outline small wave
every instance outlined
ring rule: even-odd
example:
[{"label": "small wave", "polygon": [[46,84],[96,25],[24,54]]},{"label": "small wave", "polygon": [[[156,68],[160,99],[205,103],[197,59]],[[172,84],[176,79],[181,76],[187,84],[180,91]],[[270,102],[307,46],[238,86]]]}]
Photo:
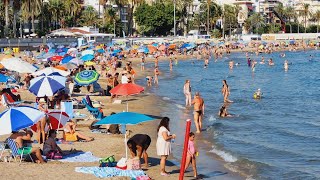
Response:
[{"label": "small wave", "polygon": [[175,104],[177,108],[181,109],[185,109],[185,107],[183,105],[179,104]]},{"label": "small wave", "polygon": [[170,100],[170,98],[168,97],[164,97],[161,99],[168,101],[166,100]]},{"label": "small wave", "polygon": [[210,122],[216,121],[217,119],[211,115],[210,116],[208,120]]},{"label": "small wave", "polygon": [[230,162],[236,162],[238,159],[230,154],[228,153],[214,148],[214,147],[213,145],[213,149],[208,152],[211,152],[219,156],[225,160],[223,161]]}]

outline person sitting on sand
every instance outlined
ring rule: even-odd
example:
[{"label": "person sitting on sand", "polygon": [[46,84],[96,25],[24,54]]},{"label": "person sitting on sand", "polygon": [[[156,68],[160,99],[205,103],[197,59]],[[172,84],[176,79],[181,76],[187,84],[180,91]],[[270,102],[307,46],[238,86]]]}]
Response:
[{"label": "person sitting on sand", "polygon": [[66,137],[68,136],[72,136],[73,139],[79,140],[83,140],[87,141],[87,142],[95,140],[94,139],[94,138],[83,135],[82,133],[76,132],[76,124],[71,120],[70,119],[66,125],[65,124],[64,132]]},{"label": "person sitting on sand", "polygon": [[33,135],[32,131],[28,130],[24,131],[26,132],[19,132],[13,131],[11,136],[8,138],[14,139],[17,144],[18,149],[18,153],[21,154],[22,152],[25,154],[30,154],[31,152],[32,157],[35,156],[36,158],[35,162],[38,163],[45,163],[45,162],[42,157],[41,154],[40,148],[35,147],[31,147],[24,145],[31,142],[31,139]]},{"label": "person sitting on sand", "polygon": [[57,133],[56,130],[51,129],[49,132],[48,139],[44,142],[43,147],[43,155],[47,156],[48,158],[48,155],[52,152],[59,152],[60,154],[64,154],[63,153],[60,147],[57,145],[56,140]]},{"label": "person sitting on sand", "polygon": [[148,156],[147,152],[146,152],[148,148],[151,143],[151,137],[146,134],[136,134],[127,141],[127,145],[130,150],[132,157],[133,158],[138,156],[140,161],[142,155],[143,155],[144,161],[144,167],[147,168],[148,166]]}]

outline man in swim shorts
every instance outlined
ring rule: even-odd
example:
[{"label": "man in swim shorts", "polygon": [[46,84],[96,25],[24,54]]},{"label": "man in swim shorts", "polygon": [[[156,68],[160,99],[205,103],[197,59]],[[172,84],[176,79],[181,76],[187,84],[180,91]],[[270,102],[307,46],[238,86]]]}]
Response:
[{"label": "man in swim shorts", "polygon": [[192,102],[192,103],[194,106],[194,120],[197,131],[195,132],[199,133],[201,132],[202,124],[202,120],[204,113],[204,102],[202,98],[201,99],[200,94],[201,93],[197,92],[196,91],[195,96]]}]

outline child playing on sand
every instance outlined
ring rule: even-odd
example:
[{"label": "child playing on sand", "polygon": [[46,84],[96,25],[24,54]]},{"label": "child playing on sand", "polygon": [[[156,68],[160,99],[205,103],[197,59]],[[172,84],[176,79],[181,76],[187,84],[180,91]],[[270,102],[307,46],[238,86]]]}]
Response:
[{"label": "child playing on sand", "polygon": [[194,172],[194,177],[197,178],[197,174],[196,161],[196,157],[194,156],[198,156],[198,153],[196,148],[194,144],[194,142],[195,134],[192,132],[190,132],[189,135],[188,150],[186,160],[185,170],[189,167],[190,163],[192,163],[192,167]]}]

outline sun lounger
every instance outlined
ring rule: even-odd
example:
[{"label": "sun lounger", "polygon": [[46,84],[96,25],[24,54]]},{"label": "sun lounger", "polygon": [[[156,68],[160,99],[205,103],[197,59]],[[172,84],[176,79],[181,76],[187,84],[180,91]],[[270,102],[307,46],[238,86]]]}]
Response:
[{"label": "sun lounger", "polygon": [[83,98],[82,102],[86,107],[87,109],[90,113],[91,114],[98,120],[102,119],[103,115],[98,108],[93,108],[95,107],[90,106],[85,98]]}]

